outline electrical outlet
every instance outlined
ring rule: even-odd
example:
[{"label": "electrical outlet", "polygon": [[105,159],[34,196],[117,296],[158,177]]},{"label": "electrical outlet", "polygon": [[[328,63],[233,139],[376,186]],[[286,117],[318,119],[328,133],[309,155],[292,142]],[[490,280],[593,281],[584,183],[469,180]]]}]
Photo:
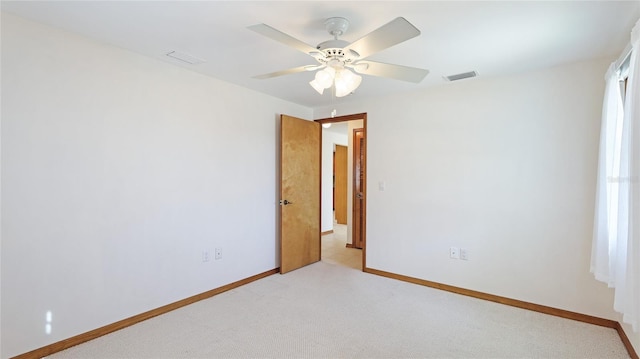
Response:
[{"label": "electrical outlet", "polygon": [[51,311],[47,311],[46,314],[45,334],[50,335],[52,332],[52,313]]},{"label": "electrical outlet", "polygon": [[202,262],[209,262],[210,260],[210,255],[209,251],[203,251],[202,254]]},{"label": "electrical outlet", "polygon": [[467,249],[465,248],[460,248],[460,259],[465,260],[469,260],[469,254]]},{"label": "electrical outlet", "polygon": [[457,247],[450,247],[450,258],[453,259],[459,259],[459,248]]},{"label": "electrical outlet", "polygon": [[222,249],[220,248],[215,248],[215,260],[219,260],[222,259]]}]

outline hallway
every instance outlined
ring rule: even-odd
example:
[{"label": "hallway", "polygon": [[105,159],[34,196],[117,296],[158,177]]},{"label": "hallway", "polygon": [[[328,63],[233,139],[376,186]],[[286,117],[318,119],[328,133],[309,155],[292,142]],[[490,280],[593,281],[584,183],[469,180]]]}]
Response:
[{"label": "hallway", "polygon": [[359,270],[362,270],[362,249],[346,248],[347,240],[347,225],[343,225],[334,223],[333,233],[327,234],[322,236],[322,253],[321,255],[322,261],[333,264],[337,264]]}]

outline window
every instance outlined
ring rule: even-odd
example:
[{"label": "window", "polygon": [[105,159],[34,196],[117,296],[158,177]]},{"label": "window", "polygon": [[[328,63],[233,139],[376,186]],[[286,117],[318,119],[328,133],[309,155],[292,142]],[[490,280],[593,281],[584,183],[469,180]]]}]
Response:
[{"label": "window", "polygon": [[614,301],[614,309],[623,314],[623,322],[631,324],[634,331],[638,331],[640,323],[640,215],[640,146],[640,70],[640,20],[632,32],[632,42],[629,53],[620,61],[611,65],[606,75],[606,84],[603,106],[596,195],[596,204],[591,269],[597,279],[606,283],[615,290]]}]

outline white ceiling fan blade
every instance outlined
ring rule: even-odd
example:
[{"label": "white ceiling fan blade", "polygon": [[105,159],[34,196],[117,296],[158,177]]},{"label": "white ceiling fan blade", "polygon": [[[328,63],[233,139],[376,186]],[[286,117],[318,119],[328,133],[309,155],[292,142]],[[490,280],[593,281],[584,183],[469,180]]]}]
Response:
[{"label": "white ceiling fan blade", "polygon": [[359,58],[363,59],[385,49],[410,39],[419,35],[420,31],[414,26],[401,16],[371,32],[363,37],[355,41],[346,47],[343,51],[353,50],[359,54]]},{"label": "white ceiling fan blade", "polygon": [[307,54],[314,52],[319,52],[316,48],[301,41],[292,37],[291,36],[265,24],[259,24],[246,27],[249,29],[281,43],[287,45]]},{"label": "white ceiling fan blade", "polygon": [[418,83],[422,81],[429,72],[429,70],[399,65],[389,64],[371,61],[359,61],[351,67],[357,72],[357,73],[395,79],[409,82]]},{"label": "white ceiling fan blade", "polygon": [[313,71],[327,66],[325,65],[307,65],[279,71],[261,75],[253,76],[253,78],[258,79],[266,79],[291,74],[308,71]]}]

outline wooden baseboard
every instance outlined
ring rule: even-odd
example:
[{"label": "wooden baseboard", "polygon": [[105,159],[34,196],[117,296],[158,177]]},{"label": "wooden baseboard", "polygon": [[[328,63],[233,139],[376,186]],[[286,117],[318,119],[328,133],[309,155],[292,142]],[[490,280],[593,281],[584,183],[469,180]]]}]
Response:
[{"label": "wooden baseboard", "polygon": [[207,291],[181,300],[122,320],[90,331],[46,346],[14,357],[11,359],[30,359],[41,358],[63,350],[130,326],[151,318],[191,304],[252,282],[277,273],[279,272],[279,267],[271,270]]},{"label": "wooden baseboard", "polygon": [[518,300],[462,288],[430,281],[365,267],[364,272],[416,284],[434,288],[489,301],[551,315],[614,329],[618,332],[624,344],[632,359],[640,359],[637,354],[619,322],[615,321],[560,309]]},{"label": "wooden baseboard", "polygon": [[328,230],[330,231],[321,232],[321,236],[324,235],[330,234],[334,233],[334,230]]},{"label": "wooden baseboard", "polygon": [[616,326],[615,328],[617,331],[621,339],[632,359],[640,359],[637,352],[634,349],[622,326],[619,322],[616,322]]}]

